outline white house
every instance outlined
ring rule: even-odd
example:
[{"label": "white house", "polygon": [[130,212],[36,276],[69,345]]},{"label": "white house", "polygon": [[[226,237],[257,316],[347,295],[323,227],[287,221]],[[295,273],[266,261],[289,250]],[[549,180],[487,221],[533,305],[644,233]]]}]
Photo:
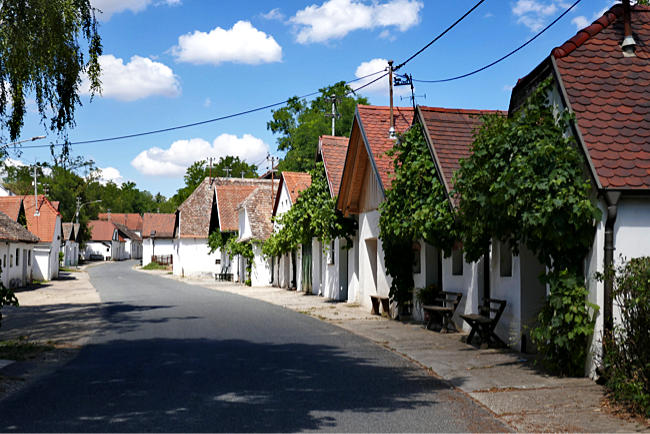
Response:
[{"label": "white house", "polygon": [[79,223],[62,223],[62,238],[63,242],[61,247],[61,251],[64,255],[63,264],[65,266],[78,266],[79,250],[79,245],[78,240],[80,225]]},{"label": "white house", "polygon": [[39,195],[35,198],[32,194],[25,196],[16,196],[22,198],[27,225],[27,229],[39,238],[39,242],[34,247],[34,254],[33,275],[34,279],[46,281],[54,279],[58,277],[59,267],[59,256],[61,241],[61,233],[62,227],[60,214],[52,203],[43,195]]},{"label": "white house", "polygon": [[125,245],[124,241],[120,239],[119,232],[115,225],[109,221],[103,220],[93,220],[88,223],[90,234],[90,240],[86,243],[86,247],[84,253],[85,260],[120,260],[124,255]]},{"label": "white house", "polygon": [[30,232],[22,225],[2,212],[0,212],[0,279],[3,285],[7,288],[13,289],[26,286],[32,281],[33,258],[33,247],[39,241],[38,237]]},{"label": "white house", "polygon": [[150,263],[155,257],[167,263],[167,258],[173,258],[174,250],[174,230],[176,218],[176,214],[154,213],[145,213],[143,216],[143,225],[142,240],[143,246],[142,265],[144,266]]},{"label": "white house", "polygon": [[121,254],[120,260],[127,259],[141,259],[143,252],[142,238],[143,230],[143,217],[137,213],[101,213],[97,216],[99,220],[106,220],[116,224],[125,243],[124,250]]},{"label": "white house", "polygon": [[[273,205],[275,198],[270,185],[258,186],[238,207],[238,242],[251,241],[254,257],[250,274],[251,286],[266,286],[271,284],[271,259],[263,257],[262,248],[262,243],[270,237],[273,231],[273,226],[271,220]],[[249,278],[246,274],[247,261],[244,257],[239,266],[239,274],[241,281]]]},{"label": "white house", "polygon": [[[611,294],[613,279],[607,278],[602,282],[593,278],[595,273],[635,257],[650,256],[650,130],[650,60],[650,6],[634,5],[630,11],[632,36],[636,44],[634,49],[623,51],[621,44],[625,37],[623,5],[617,4],[586,28],[554,50],[527,76],[518,82],[511,95],[510,112],[514,113],[536,87],[549,76],[554,78],[554,89],[549,98],[551,103],[571,111],[575,116],[570,132],[575,138],[585,158],[586,175],[590,177],[599,208],[603,211],[602,220],[598,223],[592,249],[586,259],[585,268],[588,280],[589,300],[600,307],[592,344],[592,353],[597,356],[601,351],[600,342],[604,328],[611,328],[618,316]],[[596,357],[592,357],[587,367],[587,373],[594,374]]]}]

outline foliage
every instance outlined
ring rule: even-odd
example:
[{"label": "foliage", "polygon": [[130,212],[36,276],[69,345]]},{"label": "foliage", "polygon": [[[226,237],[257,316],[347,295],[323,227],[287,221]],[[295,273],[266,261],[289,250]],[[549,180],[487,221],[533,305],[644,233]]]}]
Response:
[{"label": "foliage", "polygon": [[346,239],[348,248],[352,246],[352,241],[351,237],[355,230],[355,223],[353,219],[344,218],[341,212],[336,209],[336,198],[331,197],[323,163],[318,163],[310,173],[311,177],[311,185],[301,192],[294,205],[276,220],[281,229],[277,231],[264,243],[262,250],[265,256],[270,257],[280,255],[296,249],[301,244],[309,244],[314,237],[324,245],[328,245],[336,238],[342,237]]},{"label": "foliage", "polygon": [[566,270],[549,272],[544,278],[550,289],[550,293],[544,306],[538,317],[539,325],[530,331],[531,338],[536,344],[541,357],[542,364],[552,372],[575,376],[584,376],[584,365],[590,340],[593,333],[595,318],[598,311],[598,306],[586,301],[588,292],[585,287],[583,278]]},{"label": "foliage", "polygon": [[[210,253],[220,250],[226,254],[231,260],[238,255],[241,255],[246,261],[246,268],[247,282],[249,282],[254,262],[254,255],[252,241],[240,242],[237,241],[237,232],[231,231],[224,231],[216,230],[209,235],[208,242],[210,249]],[[246,284],[250,287],[250,283]]]},{"label": "foliage", "polygon": [[55,348],[51,345],[28,341],[27,336],[21,336],[16,339],[12,339],[3,341],[0,341],[0,359],[19,361],[23,361],[35,358],[35,357],[44,352],[53,350]]},{"label": "foliage", "polygon": [[413,261],[412,244],[420,239],[443,249],[446,254],[450,254],[457,235],[455,219],[443,185],[440,181],[432,158],[425,141],[421,126],[416,124],[399,138],[393,149],[388,154],[394,157],[394,173],[390,190],[386,191],[386,197],[380,206],[380,214],[379,225],[386,268],[392,279],[390,294],[398,303],[410,301],[410,295],[414,286],[412,269]]},{"label": "foliage", "polygon": [[[18,306],[18,300],[14,293],[11,289],[5,287],[0,279],[0,310],[4,306]],[[2,314],[0,311],[0,327],[2,322]],[[2,272],[0,268],[0,276]]]},{"label": "foliage", "polygon": [[593,322],[586,301],[587,292],[584,286],[583,261],[592,244],[596,221],[601,217],[600,212],[591,199],[591,184],[584,170],[584,163],[573,137],[567,134],[572,118],[568,111],[559,111],[548,103],[548,96],[554,84],[549,78],[537,88],[519,111],[509,118],[498,115],[486,116],[483,124],[476,134],[471,157],[463,161],[455,177],[455,192],[460,200],[458,210],[464,249],[468,260],[477,260],[487,251],[492,240],[507,242],[516,254],[520,245],[526,245],[549,271],[543,281],[550,285],[550,295],[538,318],[539,324],[531,333],[532,339],[541,350],[545,363],[549,368],[562,373],[578,374],[583,368],[588,336],[593,332]]},{"label": "foliage", "polygon": [[219,230],[216,230],[209,234],[208,243],[209,248],[210,246],[210,254],[211,254],[218,250],[224,249],[232,237],[233,238],[237,238],[237,232],[229,231],[223,232]]},{"label": "foliage", "polygon": [[440,292],[439,288],[434,284],[429,285],[423,288],[418,288],[416,292],[416,298],[417,302],[421,305],[433,305]]},{"label": "foliage", "polygon": [[[34,98],[43,123],[49,118],[50,129],[60,133],[74,124],[74,109],[80,102],[78,94],[83,76],[88,76],[91,92],[100,92],[100,73],[99,56],[103,53],[93,9],[90,0],[3,0],[0,5],[0,80],[5,85],[0,87],[0,116],[3,129],[8,129],[10,141],[16,140],[23,126],[27,98]],[[80,37],[87,41],[87,60],[84,55],[86,51],[79,42]]]},{"label": "foliage", "polygon": [[144,270],[167,270],[168,268],[168,266],[163,265],[159,264],[156,262],[151,262],[141,268]]},{"label": "foliage", "polygon": [[337,136],[347,136],[350,132],[357,104],[368,104],[367,98],[356,96],[348,96],[352,89],[343,82],[339,82],[333,85],[320,89],[320,95],[310,102],[306,100],[295,97],[290,98],[286,106],[273,111],[273,119],[267,123],[267,128],[274,133],[280,135],[277,140],[279,151],[287,151],[286,157],[278,164],[279,171],[294,171],[303,172],[313,169],[318,140],[321,135],[331,134],[331,118],[325,115],[331,114],[331,96],[335,95],[337,100],[336,104],[337,112],[341,116],[336,120],[335,131]]},{"label": "foliage", "polygon": [[605,346],[604,363],[606,367],[606,385],[611,391],[614,399],[630,406],[634,410],[650,418],[650,335],[648,331],[650,327],[650,257],[634,258],[617,269],[613,294],[616,304],[620,309],[620,323],[615,326],[613,336],[605,336]]}]

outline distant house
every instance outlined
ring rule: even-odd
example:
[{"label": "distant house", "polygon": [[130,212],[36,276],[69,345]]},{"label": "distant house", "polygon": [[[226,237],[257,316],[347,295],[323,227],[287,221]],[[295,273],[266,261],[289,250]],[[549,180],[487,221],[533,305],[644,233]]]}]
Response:
[{"label": "distant house", "polygon": [[33,234],[11,217],[0,211],[0,266],[1,270],[0,279],[4,287],[12,289],[22,287],[27,285],[32,281],[33,267],[33,248],[39,241],[38,237]]},{"label": "distant house", "polygon": [[32,195],[22,196],[23,204],[27,225],[27,229],[39,238],[39,242],[34,247],[34,254],[33,277],[36,279],[45,281],[54,279],[58,277],[59,267],[59,255],[61,243],[61,231],[62,229],[60,213],[44,195],[38,195],[36,198]]},{"label": "distant house", "polygon": [[[309,173],[292,172],[286,171],[281,174],[272,214],[273,217],[278,218],[288,211],[295,203],[300,193],[311,185],[311,177]],[[303,288],[302,281],[302,249],[301,247],[296,251],[286,253],[278,258],[273,258],[272,266],[273,274],[273,283],[277,286],[285,288]],[[281,230],[281,226],[277,222],[273,224],[275,231]],[[313,286],[313,282],[310,281],[308,285],[308,292]]]},{"label": "distant house", "polygon": [[0,197],[15,196],[15,194],[8,189],[1,185],[0,186]]},{"label": "distant house", "polygon": [[122,224],[110,221],[118,230],[118,239],[124,244],[119,255],[118,260],[137,259],[141,258],[142,246],[142,239],[139,234],[129,229],[129,228]]},{"label": "distant house", "polygon": [[63,266],[78,266],[79,250],[79,244],[78,240],[80,227],[80,223],[62,223],[62,242],[61,251],[64,253]]},{"label": "distant house", "polygon": [[143,216],[143,252],[142,265],[144,266],[150,263],[154,257],[173,257],[174,249],[174,232],[176,215],[171,213],[145,213]]},{"label": "distant house", "polygon": [[[270,258],[265,258],[262,252],[262,243],[270,237],[273,231],[273,227],[271,219],[273,205],[275,197],[270,185],[263,185],[256,188],[238,207],[239,233],[238,241],[241,242],[251,241],[254,257],[250,277],[252,286],[263,286],[270,285],[271,281],[271,262]],[[247,260],[243,257],[239,266],[239,275],[242,280],[246,278],[246,272]]]},{"label": "distant house", "polygon": [[[382,245],[379,235],[379,204],[385,199],[385,191],[391,187],[391,175],[393,171],[393,157],[386,156],[386,152],[393,148],[396,138],[389,137],[390,121],[390,107],[357,105],[352,127],[336,206],[346,216],[353,216],[358,222],[358,231],[353,241],[354,245],[350,252],[356,260],[348,262],[348,275],[358,275],[359,285],[348,289],[348,300],[358,302],[366,307],[371,308],[370,295],[389,296],[391,279],[386,270]],[[403,133],[411,126],[414,112],[412,108],[404,107],[394,107],[394,118],[396,134]]]},{"label": "distant house", "polygon": [[84,258],[88,260],[120,260],[123,254],[124,248],[124,241],[120,241],[119,231],[114,224],[106,220],[93,220],[88,222],[88,226],[90,233],[90,240],[86,243],[86,247],[84,253]]},{"label": "distant house", "polygon": [[[525,100],[547,77],[554,77],[554,87],[549,97],[550,103],[569,110],[575,115],[570,131],[584,156],[587,176],[591,179],[598,205],[602,212],[602,220],[598,222],[592,250],[587,257],[585,266],[588,278],[589,301],[600,306],[592,346],[593,353],[598,355],[603,328],[613,323],[617,308],[607,294],[613,283],[609,276],[603,282],[593,279],[594,275],[623,260],[650,255],[650,104],[650,6],[635,5],[631,9],[631,35],[636,43],[635,51],[625,52],[620,45],[625,38],[623,5],[617,3],[589,26],[555,49],[513,89],[509,111],[514,115]],[[593,359],[589,371],[594,373],[595,363]]]},{"label": "distant house", "polygon": [[[130,236],[125,236],[125,250],[127,257],[126,259],[138,259],[142,258],[142,253],[143,217],[137,213],[100,213],[98,216],[98,220],[107,220],[125,227],[132,232]],[[134,234],[138,236],[133,236]]]}]

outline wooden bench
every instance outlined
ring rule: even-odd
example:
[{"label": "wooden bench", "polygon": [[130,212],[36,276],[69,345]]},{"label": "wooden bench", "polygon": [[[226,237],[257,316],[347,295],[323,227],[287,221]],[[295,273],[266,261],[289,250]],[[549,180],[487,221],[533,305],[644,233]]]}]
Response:
[{"label": "wooden bench", "polygon": [[471,330],[467,338],[467,343],[471,344],[475,334],[478,334],[480,340],[479,345],[484,346],[484,345],[497,344],[505,347],[506,345],[494,332],[495,329],[506,307],[506,301],[504,300],[490,298],[484,300],[482,306],[480,306],[478,314],[461,315],[459,316],[470,325]]},{"label": "wooden bench", "polygon": [[457,330],[452,320],[452,318],[459,304],[463,294],[459,292],[445,291],[441,291],[438,296],[434,301],[435,305],[423,305],[422,307],[424,312],[428,313],[428,321],[426,325],[427,329],[432,330],[432,327],[436,320],[439,320],[439,324],[441,325],[440,332],[445,333],[449,330],[450,325],[454,332]]},{"label": "wooden bench", "polygon": [[376,295],[370,295],[372,306],[371,314],[376,315],[380,315],[380,303],[383,310],[386,314],[390,316],[390,308],[389,297],[385,297]]},{"label": "wooden bench", "polygon": [[223,267],[221,273],[219,273],[215,274],[216,281],[217,280],[222,281],[232,281],[233,277],[233,273],[229,273],[230,265],[229,265],[224,269]]}]

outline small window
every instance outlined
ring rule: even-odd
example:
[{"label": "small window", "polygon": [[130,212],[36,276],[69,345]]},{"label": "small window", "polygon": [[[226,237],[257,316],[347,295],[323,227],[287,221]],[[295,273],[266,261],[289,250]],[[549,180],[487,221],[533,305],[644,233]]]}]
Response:
[{"label": "small window", "polygon": [[452,251],[452,275],[457,276],[463,275],[463,253],[461,247],[454,247]]},{"label": "small window", "polygon": [[31,253],[33,252],[29,251],[28,252],[28,266],[31,266]]},{"label": "small window", "polygon": [[501,277],[512,277],[512,251],[506,243],[500,242],[499,245],[499,251],[500,273]]},{"label": "small window", "polygon": [[14,256],[12,255],[10,255],[10,267],[13,267],[13,260]]},{"label": "small window", "polygon": [[16,266],[19,266],[20,251],[19,248],[16,248]]},{"label": "small window", "polygon": [[416,242],[417,243],[413,243],[412,248],[413,261],[412,264],[412,271],[415,275],[421,273],[421,248],[420,243]]},{"label": "small window", "polygon": [[334,250],[335,246],[335,242],[336,241],[332,240],[330,246],[330,247],[327,258],[327,263],[330,264],[334,264],[335,262],[335,254]]}]

